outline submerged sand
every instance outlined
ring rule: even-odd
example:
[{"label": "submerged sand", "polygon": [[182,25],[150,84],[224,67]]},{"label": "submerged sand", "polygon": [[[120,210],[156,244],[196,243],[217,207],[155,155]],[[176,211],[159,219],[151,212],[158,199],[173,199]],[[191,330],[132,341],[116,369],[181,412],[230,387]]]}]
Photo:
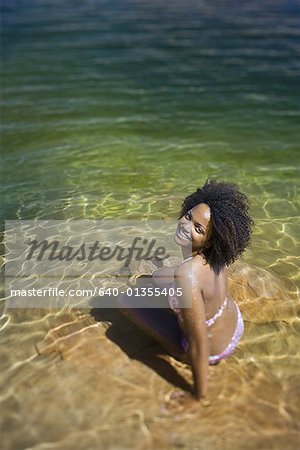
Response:
[{"label": "submerged sand", "polygon": [[126,319],[118,309],[84,309],[46,310],[6,309],[1,319],[2,353],[1,413],[2,445],[4,449],[139,449],[244,449],[295,449],[299,447],[300,410],[298,401],[300,392],[299,369],[299,306],[295,286],[287,284],[268,271],[238,262],[231,270],[229,290],[240,306],[245,322],[245,333],[234,354],[216,366],[209,366],[209,398],[212,406],[202,407],[192,413],[182,408],[178,402],[169,400],[170,393],[178,389],[188,390],[192,380],[191,367],[166,354],[162,347]]}]

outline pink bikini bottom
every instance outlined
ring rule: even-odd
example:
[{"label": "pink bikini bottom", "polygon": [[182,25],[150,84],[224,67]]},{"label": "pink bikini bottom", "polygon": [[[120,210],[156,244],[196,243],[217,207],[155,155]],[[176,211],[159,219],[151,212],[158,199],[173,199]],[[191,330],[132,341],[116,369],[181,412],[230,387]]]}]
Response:
[{"label": "pink bikini bottom", "polygon": [[[237,308],[238,316],[237,325],[231,340],[230,342],[223,352],[222,352],[218,355],[210,355],[209,358],[209,364],[212,365],[216,364],[221,360],[227,357],[233,353],[244,331],[244,324],[241,312],[240,311],[237,304],[235,302],[235,304]],[[182,332],[181,339],[181,344],[185,352],[188,350],[188,342],[184,334]]]}]

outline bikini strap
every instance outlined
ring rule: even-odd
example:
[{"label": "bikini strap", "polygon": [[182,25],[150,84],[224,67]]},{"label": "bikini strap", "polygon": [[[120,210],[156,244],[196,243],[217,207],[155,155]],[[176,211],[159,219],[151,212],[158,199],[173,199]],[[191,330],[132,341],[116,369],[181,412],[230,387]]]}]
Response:
[{"label": "bikini strap", "polygon": [[210,326],[222,315],[223,311],[227,305],[227,297],[226,297],[223,304],[221,306],[215,315],[211,318],[207,320],[206,321],[206,325],[209,326]]},{"label": "bikini strap", "polygon": [[[213,325],[218,318],[222,315],[224,309],[226,308],[227,304],[227,297],[226,297],[223,303],[219,309],[213,317],[207,320],[206,321],[206,325],[209,326]],[[193,256],[188,256],[190,257],[185,258],[182,263],[183,264],[184,262],[193,258]],[[175,286],[175,281],[174,283],[174,288]],[[177,306],[178,308],[178,303]]]},{"label": "bikini strap", "polygon": [[183,263],[193,258],[193,256],[191,256],[186,258],[181,262]]}]

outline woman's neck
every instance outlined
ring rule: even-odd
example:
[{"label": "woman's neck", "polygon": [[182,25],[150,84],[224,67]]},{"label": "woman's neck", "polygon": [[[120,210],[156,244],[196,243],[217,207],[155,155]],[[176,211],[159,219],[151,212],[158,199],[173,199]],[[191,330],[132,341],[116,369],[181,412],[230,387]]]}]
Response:
[{"label": "woman's neck", "polygon": [[183,259],[188,259],[186,258],[197,256],[195,255],[199,254],[199,251],[195,250],[193,252],[192,249],[184,247],[181,248],[182,251]]}]

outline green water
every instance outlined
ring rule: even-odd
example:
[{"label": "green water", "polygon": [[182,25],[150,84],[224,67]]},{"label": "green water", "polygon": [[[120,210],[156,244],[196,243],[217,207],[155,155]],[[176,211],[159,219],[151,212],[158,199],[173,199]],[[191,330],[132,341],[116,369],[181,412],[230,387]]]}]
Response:
[{"label": "green water", "polygon": [[[149,344],[142,334],[121,320],[115,320],[115,333],[120,335],[118,347],[103,335],[104,329],[87,314],[88,326],[76,323],[81,312],[6,309],[1,300],[1,407],[5,449],[38,448],[75,449],[155,448],[172,449],[249,449],[266,448],[296,450],[299,440],[299,322],[296,293],[299,280],[300,90],[300,50],[299,1],[257,1],[177,0],[171,1],[115,0],[3,0],[1,5],[2,35],[1,98],[1,219],[45,219],[118,218],[151,219],[177,216],[183,198],[209,178],[234,182],[249,196],[255,224],[252,243],[241,259],[252,266],[249,292],[253,295],[239,298],[245,320],[245,333],[235,355],[211,373],[210,386],[213,406],[194,418],[160,417],[162,399],[176,384],[171,376],[135,359],[134,351],[125,356],[126,339],[140,356]],[[53,327],[55,343],[50,353],[38,354],[36,346]],[[178,368],[171,359],[168,365],[175,373]]]},{"label": "green water", "polygon": [[279,274],[294,279],[298,277],[299,193],[299,58],[299,10],[297,2],[274,2],[263,5],[256,1],[241,5],[237,2],[175,2],[163,4],[139,1],[115,1],[62,2],[46,1],[4,1],[2,7],[3,40],[2,95],[2,170],[1,194],[3,219],[132,217],[137,218],[176,217],[182,198],[204,182],[207,177],[233,181],[250,197],[256,226],[252,245],[245,257],[248,261],[273,269]]}]

